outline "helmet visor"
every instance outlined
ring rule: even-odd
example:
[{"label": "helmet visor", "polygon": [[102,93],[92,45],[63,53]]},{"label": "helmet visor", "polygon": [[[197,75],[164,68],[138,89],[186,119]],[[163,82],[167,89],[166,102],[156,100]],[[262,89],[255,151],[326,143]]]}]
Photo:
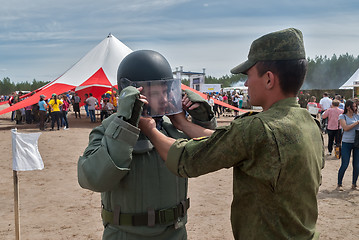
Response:
[{"label": "helmet visor", "polygon": [[157,117],[165,115],[171,115],[176,114],[182,111],[182,103],[181,79],[170,79],[168,80],[139,81],[133,82],[139,87],[143,87],[141,94],[147,97],[148,104],[144,106],[142,115],[145,116]]}]

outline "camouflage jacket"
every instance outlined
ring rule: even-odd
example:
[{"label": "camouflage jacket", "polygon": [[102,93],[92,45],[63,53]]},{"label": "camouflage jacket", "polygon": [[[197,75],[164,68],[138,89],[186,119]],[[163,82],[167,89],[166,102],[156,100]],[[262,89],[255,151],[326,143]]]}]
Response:
[{"label": "camouflage jacket", "polygon": [[235,239],[316,239],[318,235],[315,231],[318,212],[316,196],[321,182],[321,170],[324,166],[323,155],[324,150],[321,132],[316,123],[307,110],[300,107],[295,98],[288,98],[275,103],[268,111],[236,119],[229,126],[218,127],[211,137],[189,140],[179,139],[171,146],[166,164],[173,173],[185,177],[194,177],[225,168],[233,167],[233,199],[231,213],[231,222]]}]

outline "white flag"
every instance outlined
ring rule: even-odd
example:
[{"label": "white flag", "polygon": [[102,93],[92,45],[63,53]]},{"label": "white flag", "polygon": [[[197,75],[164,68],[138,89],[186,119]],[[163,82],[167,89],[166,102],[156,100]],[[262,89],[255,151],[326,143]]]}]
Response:
[{"label": "white flag", "polygon": [[13,164],[13,170],[18,171],[39,170],[43,170],[44,166],[41,156],[38,149],[38,139],[41,133],[18,133],[16,129],[12,129],[12,142]]}]

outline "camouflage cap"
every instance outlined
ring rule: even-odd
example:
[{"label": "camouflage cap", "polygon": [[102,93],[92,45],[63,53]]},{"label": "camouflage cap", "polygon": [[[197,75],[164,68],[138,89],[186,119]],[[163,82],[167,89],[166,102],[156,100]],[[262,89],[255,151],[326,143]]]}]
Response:
[{"label": "camouflage cap", "polygon": [[236,74],[240,73],[244,73],[253,66],[259,61],[287,60],[305,59],[305,52],[303,40],[303,36],[300,30],[293,28],[289,28],[287,29],[267,34],[257,39],[252,43],[248,56],[248,60],[237,66],[231,69],[231,73]]}]

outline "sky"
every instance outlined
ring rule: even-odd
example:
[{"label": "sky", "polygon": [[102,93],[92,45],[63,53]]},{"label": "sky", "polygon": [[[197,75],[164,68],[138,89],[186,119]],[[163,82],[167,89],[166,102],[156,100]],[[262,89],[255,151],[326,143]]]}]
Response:
[{"label": "sky", "polygon": [[104,0],[100,1],[82,0],[64,0],[60,1],[46,0],[16,0],[14,1],[2,1],[0,11],[0,80],[8,76],[12,82],[36,81],[51,81],[59,77],[84,56],[110,33],[133,50],[148,49],[158,51],[167,58],[173,70],[182,66],[184,71],[202,72],[204,67],[207,75],[218,77],[230,74],[230,69],[246,60],[250,46],[253,40],[267,33],[291,27],[299,28],[303,33],[307,57],[314,58],[319,55],[331,57],[337,55],[348,53],[355,57],[359,55],[359,0],[303,0],[299,1],[287,0],[175,0]]}]

